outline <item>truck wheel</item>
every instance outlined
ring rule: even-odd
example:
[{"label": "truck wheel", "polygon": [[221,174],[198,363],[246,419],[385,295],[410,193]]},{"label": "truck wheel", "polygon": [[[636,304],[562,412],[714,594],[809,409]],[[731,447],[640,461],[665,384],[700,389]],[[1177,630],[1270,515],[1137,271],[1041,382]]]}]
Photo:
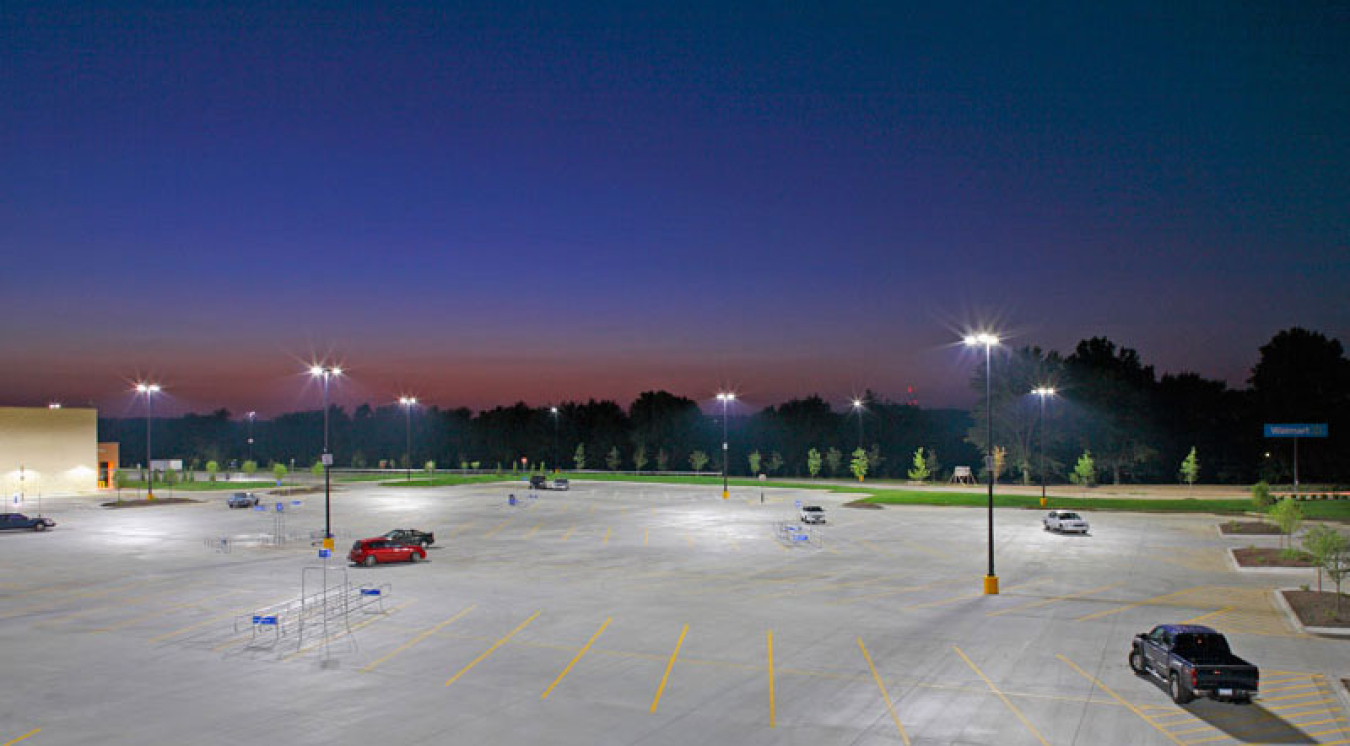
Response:
[{"label": "truck wheel", "polygon": [[1194,697],[1182,684],[1177,674],[1174,672],[1170,674],[1169,685],[1169,692],[1174,702],[1178,704],[1188,704]]},{"label": "truck wheel", "polygon": [[1136,649],[1130,653],[1128,660],[1130,667],[1135,674],[1141,676],[1146,673],[1145,663],[1142,654]]}]

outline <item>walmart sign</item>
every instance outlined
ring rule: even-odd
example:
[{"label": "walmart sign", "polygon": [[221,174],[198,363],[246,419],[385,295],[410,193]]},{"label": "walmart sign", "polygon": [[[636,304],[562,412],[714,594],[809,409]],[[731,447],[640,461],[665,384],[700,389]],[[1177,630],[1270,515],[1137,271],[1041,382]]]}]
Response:
[{"label": "walmart sign", "polygon": [[1328,438],[1328,424],[1324,423],[1302,424],[1274,424],[1266,423],[1264,427],[1264,437],[1269,438]]}]

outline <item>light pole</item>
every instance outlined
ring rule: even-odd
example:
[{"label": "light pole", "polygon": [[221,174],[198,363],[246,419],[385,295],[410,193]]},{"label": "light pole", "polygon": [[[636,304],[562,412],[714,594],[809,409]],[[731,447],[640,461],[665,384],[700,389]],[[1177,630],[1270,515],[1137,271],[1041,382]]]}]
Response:
[{"label": "light pole", "polygon": [[1047,397],[1056,396],[1056,390],[1052,387],[1041,386],[1033,389],[1032,393],[1038,396],[1040,409],[1040,457],[1041,507],[1045,507],[1047,503],[1046,484],[1045,442],[1046,438],[1045,423],[1045,405]]},{"label": "light pole", "polygon": [[331,379],[339,376],[343,373],[340,367],[315,365],[310,368],[311,377],[322,378],[323,402],[323,434],[324,440],[322,458],[325,480],[325,529],[324,548],[331,551],[334,547],[333,536],[331,532],[331,484],[330,471],[333,458],[329,449],[329,384]]},{"label": "light pole", "polygon": [[559,433],[559,410],[557,406],[551,406],[550,411],[553,420],[554,438],[552,457],[555,463],[555,474],[557,474],[559,463],[558,459]]},{"label": "light pole", "polygon": [[407,461],[407,468],[406,481],[410,482],[411,476],[411,466],[412,462],[411,451],[411,408],[417,404],[416,397],[403,396],[399,398],[399,403],[405,408],[406,436],[406,441],[405,450]]},{"label": "light pole", "polygon": [[248,425],[248,436],[247,440],[248,450],[248,460],[253,461],[253,443],[254,445],[253,429],[254,421],[256,417],[256,411],[251,411],[247,413]]},{"label": "light pole", "polygon": [[863,400],[858,398],[852,399],[852,407],[856,412],[858,419],[858,449],[862,451],[864,442],[863,418],[864,406]]},{"label": "light pole", "polygon": [[984,581],[984,593],[989,596],[998,594],[998,578],[995,572],[993,514],[994,470],[992,426],[991,350],[999,341],[998,336],[986,333],[966,336],[963,342],[968,346],[983,346],[986,354],[986,470],[988,474],[988,505],[987,509],[988,537],[988,571]]},{"label": "light pole", "polygon": [[722,418],[723,430],[722,453],[723,488],[723,499],[729,499],[728,480],[728,459],[729,455],[728,440],[728,406],[730,402],[735,400],[735,394],[729,392],[717,393],[717,398],[722,404]]},{"label": "light pole", "polygon": [[158,383],[148,383],[142,382],[135,385],[135,390],[146,397],[146,431],[147,451],[146,455],[147,471],[147,499],[153,499],[153,479],[154,473],[151,455],[151,448],[152,396],[162,390]]}]

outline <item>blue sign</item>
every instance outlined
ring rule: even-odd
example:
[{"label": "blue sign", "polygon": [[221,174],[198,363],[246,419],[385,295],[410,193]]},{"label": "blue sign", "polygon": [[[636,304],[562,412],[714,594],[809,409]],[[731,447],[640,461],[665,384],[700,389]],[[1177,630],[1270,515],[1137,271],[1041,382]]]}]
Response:
[{"label": "blue sign", "polygon": [[792,537],[794,541],[804,541],[809,540],[809,536],[802,534],[796,534]]},{"label": "blue sign", "polygon": [[318,555],[321,558],[326,558],[331,557],[331,550],[324,548],[319,550]]},{"label": "blue sign", "polygon": [[291,502],[292,506],[299,506],[303,503],[299,500],[295,500]]},{"label": "blue sign", "polygon": [[254,506],[255,511],[264,511],[266,510],[265,506],[259,504]]},{"label": "blue sign", "polygon": [[275,510],[279,513],[284,511],[284,503],[280,502],[275,503]]},{"label": "blue sign", "polygon": [[261,615],[254,615],[252,618],[253,624],[260,625],[277,625],[277,617],[274,615],[269,615],[265,616]]},{"label": "blue sign", "polygon": [[366,596],[381,596],[381,590],[376,588],[361,588],[361,595]]},{"label": "blue sign", "polygon": [[1324,423],[1296,424],[1274,424],[1266,423],[1264,427],[1264,437],[1269,438],[1327,438],[1329,434],[1328,424]]}]

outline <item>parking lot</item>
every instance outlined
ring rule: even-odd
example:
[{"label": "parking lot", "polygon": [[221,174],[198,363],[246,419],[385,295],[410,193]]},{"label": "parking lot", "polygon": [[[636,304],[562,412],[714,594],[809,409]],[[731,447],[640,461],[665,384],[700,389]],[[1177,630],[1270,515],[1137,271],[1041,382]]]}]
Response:
[{"label": "parking lot", "polygon": [[[984,597],[985,514],[982,510],[912,507],[864,510],[841,507],[846,498],[816,491],[735,489],[725,502],[716,488],[575,482],[571,491],[531,493],[521,483],[452,488],[388,488],[345,484],[332,497],[339,556],[357,538],[405,527],[436,532],[426,563],[353,567],[331,562],[327,578],[388,588],[378,603],[300,635],[259,632],[240,619],[301,594],[304,568],[323,565],[304,535],[323,525],[322,494],[286,499],[284,520],[269,510],[227,510],[223,493],[198,504],[107,511],[91,499],[50,500],[44,508],[59,524],[51,533],[0,535],[0,636],[7,696],[0,698],[0,744],[290,743],[643,744],[1103,744],[1350,743],[1341,682],[1350,642],[1298,634],[1276,609],[1271,589],[1313,582],[1313,574],[1238,574],[1225,560],[1224,548],[1253,542],[1220,538],[1214,517],[1095,513],[1087,537],[1042,532],[1039,511],[999,510],[995,537],[1002,594]],[[1236,652],[1262,668],[1262,696],[1249,707],[1200,700],[1183,707],[1125,665],[1130,638],[1160,622],[1206,623],[1228,634]],[[825,505],[829,522],[808,540],[785,540],[779,524],[796,519],[796,501]],[[279,528],[293,537],[279,547],[268,540]]]}]

